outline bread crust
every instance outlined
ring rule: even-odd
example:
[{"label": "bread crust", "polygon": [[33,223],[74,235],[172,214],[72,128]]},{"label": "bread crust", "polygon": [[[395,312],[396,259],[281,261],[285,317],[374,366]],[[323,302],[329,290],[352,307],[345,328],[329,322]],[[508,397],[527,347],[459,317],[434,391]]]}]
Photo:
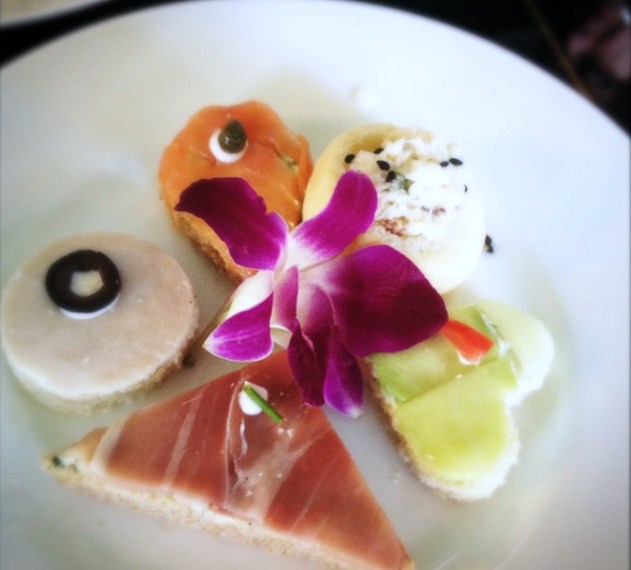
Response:
[{"label": "bread crust", "polygon": [[346,170],[345,157],[350,154],[355,154],[361,150],[369,150],[378,148],[388,141],[394,141],[401,138],[409,138],[416,135],[428,141],[432,139],[433,135],[421,129],[402,128],[388,123],[375,123],[358,126],[348,130],[338,135],[328,144],[315,163],[314,168],[308,183],[303,204],[303,219],[309,219],[322,211],[332,196],[336,183]]},{"label": "bread crust", "polygon": [[[176,358],[165,362],[151,375],[127,390],[119,390],[111,393],[79,398],[65,398],[49,391],[44,390],[29,377],[20,373],[17,368],[13,371],[22,386],[37,400],[46,406],[64,414],[85,415],[106,411],[118,406],[143,397],[151,392],[171,374],[181,368],[183,360],[186,354],[188,345],[194,336],[191,329],[191,335],[178,354]],[[6,358],[10,361],[8,354]]]},{"label": "bread crust", "polygon": [[184,233],[193,243],[201,253],[208,257],[211,263],[220,271],[227,276],[232,283],[238,284],[255,273],[255,270],[238,265],[232,258],[225,243],[219,239],[216,233],[202,221],[188,214],[175,211],[171,208],[167,208],[171,220],[175,228]]}]

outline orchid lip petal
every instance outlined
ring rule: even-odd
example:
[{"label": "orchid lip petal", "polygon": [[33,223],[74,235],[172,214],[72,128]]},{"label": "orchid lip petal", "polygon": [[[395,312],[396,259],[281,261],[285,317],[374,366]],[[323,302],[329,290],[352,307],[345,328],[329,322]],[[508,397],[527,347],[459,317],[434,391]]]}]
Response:
[{"label": "orchid lip petal", "polygon": [[327,347],[330,331],[333,325],[333,314],[330,302],[324,293],[318,288],[309,288],[308,295],[308,302],[296,322],[296,327],[288,347],[288,356],[293,375],[296,380],[301,387],[304,399],[308,404],[320,406],[325,403],[323,390],[327,366]]},{"label": "orchid lip petal", "polygon": [[295,380],[300,386],[305,402],[313,406],[322,406],[325,402],[323,393],[324,371],[321,359],[318,354],[311,339],[303,334],[299,324],[291,338],[287,350],[290,367]]},{"label": "orchid lip petal", "polygon": [[288,264],[296,264],[300,267],[306,267],[332,258],[340,253],[359,235],[367,230],[373,222],[377,206],[377,194],[374,185],[368,176],[357,171],[349,170],[340,177],[330,201],[324,210],[314,217],[304,221],[293,231],[288,246]]},{"label": "orchid lip petal", "polygon": [[270,294],[265,300],[251,308],[232,315],[222,322],[211,334],[206,340],[203,345],[205,349],[216,356],[235,361],[250,361],[259,360],[271,354],[274,347],[269,325],[273,303],[273,294]]},{"label": "orchid lip petal", "polygon": [[237,264],[254,269],[274,269],[286,246],[288,231],[285,221],[275,212],[266,213],[265,202],[252,188],[246,180],[239,178],[213,178],[199,180],[193,183],[183,191],[175,208],[176,211],[189,213],[203,220],[225,243],[233,259]]},{"label": "orchid lip petal", "polygon": [[358,363],[355,357],[346,350],[342,343],[336,328],[332,326],[328,346],[326,368],[323,391],[326,403],[343,414],[355,418],[359,417],[363,408],[363,377]]}]

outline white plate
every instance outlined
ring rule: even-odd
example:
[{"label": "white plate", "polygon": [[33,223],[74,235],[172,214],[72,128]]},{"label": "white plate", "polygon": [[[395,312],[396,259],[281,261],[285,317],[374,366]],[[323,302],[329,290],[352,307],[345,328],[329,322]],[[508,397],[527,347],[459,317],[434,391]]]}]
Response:
[{"label": "white plate", "polygon": [[59,15],[105,1],[103,0],[0,0],[0,21],[3,26],[23,24]]},{"label": "white plate", "polygon": [[[186,239],[172,229],[157,195],[156,170],[162,150],[192,113],[205,104],[230,104],[253,98],[269,102],[292,128],[308,136],[315,157],[336,133],[363,122],[384,121],[423,126],[457,142],[484,192],[496,253],[484,257],[466,292],[511,303],[545,320],[555,337],[558,355],[546,386],[516,410],[522,442],[520,463],[493,499],[468,506],[435,498],[407,472],[370,410],[357,422],[330,414],[420,569],[623,569],[628,561],[629,353],[629,138],[594,107],[558,81],[516,57],[470,35],[420,17],[373,6],[342,2],[222,1],[178,4],[135,14],[77,33],[20,59],[2,70],[1,254],[3,283],[28,254],[60,236],[95,229],[129,231],[158,243],[178,257],[198,288],[204,313],[210,314],[228,293],[229,285],[214,274]],[[40,407],[18,388],[3,360],[1,389],[2,485],[2,568],[85,569],[311,569],[312,563],[274,557],[258,547],[240,545],[106,504],[62,487],[39,470],[39,457],[128,411],[124,409],[89,418],[64,417]],[[207,368],[179,375],[147,400],[153,401],[231,368],[212,360]]]}]

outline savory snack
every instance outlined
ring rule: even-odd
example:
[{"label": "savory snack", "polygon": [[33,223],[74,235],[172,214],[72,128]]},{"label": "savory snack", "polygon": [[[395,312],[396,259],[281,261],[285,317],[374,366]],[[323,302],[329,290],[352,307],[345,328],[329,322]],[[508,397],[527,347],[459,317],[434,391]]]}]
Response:
[{"label": "savory snack", "polygon": [[443,142],[430,133],[420,129],[403,128],[388,124],[370,124],[354,128],[339,135],[325,149],[317,161],[307,187],[303,207],[303,218],[308,219],[320,212],[328,202],[339,178],[348,169],[360,170],[370,176],[378,190],[379,204],[374,224],[359,240],[360,244],[383,243],[390,245],[408,256],[422,271],[439,293],[445,293],[459,285],[469,277],[476,265],[484,248],[486,234],[482,201],[477,188],[456,145]]},{"label": "savory snack", "polygon": [[161,195],[175,225],[187,234],[233,281],[239,282],[253,271],[235,263],[223,242],[212,229],[195,217],[174,210],[181,193],[190,185],[198,180],[227,177],[244,178],[263,199],[268,209],[281,215],[291,229],[301,220],[302,202],[306,185],[312,171],[312,161],[307,140],[301,135],[293,133],[269,106],[259,101],[249,101],[241,104],[230,106],[207,106],[193,116],[164,151],[159,168],[159,179]]},{"label": "savory snack", "polygon": [[554,349],[553,341],[546,327],[538,320],[506,304],[488,300],[482,300],[470,305],[451,307],[449,325],[439,334],[405,351],[389,354],[376,354],[369,358],[372,387],[396,438],[400,450],[413,469],[428,486],[447,496],[464,501],[470,501],[489,497],[503,484],[510,469],[518,461],[519,437],[510,410],[528,394],[539,389],[551,365]]},{"label": "savory snack", "polygon": [[25,261],[9,280],[3,293],[1,322],[2,344],[8,362],[18,380],[41,402],[60,411],[86,413],[111,406],[139,391],[149,390],[168,373],[179,366],[184,352],[197,327],[198,307],[190,281],[176,260],[154,244],[126,234],[106,232],[96,232],[67,237],[47,246]]},{"label": "savory snack", "polygon": [[45,458],[45,468],[64,483],[120,503],[182,523],[251,542],[265,544],[274,552],[311,558],[346,570],[411,570],[414,565],[323,410],[306,405],[291,374],[285,352],[276,352],[272,356],[177,396],[138,411],[106,428],[95,430],[73,445]]}]

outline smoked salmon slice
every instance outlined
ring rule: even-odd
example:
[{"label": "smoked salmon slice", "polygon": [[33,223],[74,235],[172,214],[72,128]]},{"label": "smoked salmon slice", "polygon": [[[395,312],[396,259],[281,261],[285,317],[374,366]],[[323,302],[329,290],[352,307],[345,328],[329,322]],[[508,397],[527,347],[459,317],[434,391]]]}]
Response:
[{"label": "smoked salmon slice", "polygon": [[[305,404],[289,369],[286,353],[283,351],[172,398],[137,411],[106,428],[97,429],[72,446],[45,458],[45,468],[63,482],[148,512],[158,513],[182,523],[192,524],[215,532],[229,530],[242,539],[266,544],[276,551],[309,557],[341,569],[356,570],[412,570],[414,565],[384,512],[371,493],[358,468],[322,410]],[[283,418],[278,424],[264,413],[254,414],[240,403],[246,383],[267,390],[267,401]]]},{"label": "smoked salmon slice", "polygon": [[[194,217],[174,210],[182,192],[191,184],[201,179],[233,177],[245,179],[264,201],[268,210],[279,213],[291,229],[301,221],[304,192],[313,168],[309,144],[305,137],[290,130],[270,106],[260,101],[253,100],[230,106],[214,105],[203,107],[193,115],[165,149],[161,158],[158,173],[161,196],[175,225],[191,238],[218,266],[222,267],[233,281],[239,282],[253,272],[232,261],[226,245],[204,222]],[[228,160],[214,152],[210,141],[233,120],[238,122],[247,140],[242,153],[234,160]]]}]

